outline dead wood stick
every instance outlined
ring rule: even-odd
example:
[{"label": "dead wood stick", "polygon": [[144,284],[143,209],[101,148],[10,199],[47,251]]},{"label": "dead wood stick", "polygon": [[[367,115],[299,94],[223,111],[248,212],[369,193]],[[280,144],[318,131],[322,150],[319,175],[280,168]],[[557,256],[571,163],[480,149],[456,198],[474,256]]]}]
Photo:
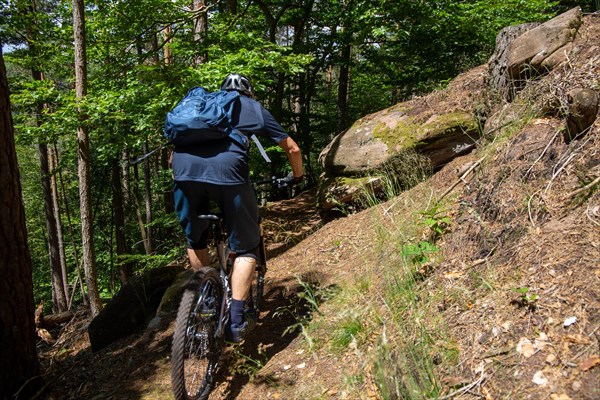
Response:
[{"label": "dead wood stick", "polygon": [[563,199],[563,200],[567,200],[584,191],[590,189],[595,185],[599,183],[600,183],[600,176],[598,177],[588,184],[566,195]]},{"label": "dead wood stick", "polygon": [[467,175],[473,171],[486,157],[486,155],[475,162],[471,165],[469,169],[461,175],[459,179],[455,182],[441,195],[437,201],[438,204],[446,195],[447,195],[459,184],[464,181]]},{"label": "dead wood stick", "polygon": [[480,385],[487,376],[484,372],[483,368],[482,367],[480,377],[475,381],[468,385],[449,394],[445,396],[439,397],[438,400],[446,400],[466,392],[479,385]]},{"label": "dead wood stick", "polygon": [[551,139],[546,145],[542,152],[539,156],[532,164],[529,168],[524,175],[524,177],[528,176],[531,171],[536,164],[544,155],[550,146],[558,135],[559,131],[557,130],[553,137]]}]

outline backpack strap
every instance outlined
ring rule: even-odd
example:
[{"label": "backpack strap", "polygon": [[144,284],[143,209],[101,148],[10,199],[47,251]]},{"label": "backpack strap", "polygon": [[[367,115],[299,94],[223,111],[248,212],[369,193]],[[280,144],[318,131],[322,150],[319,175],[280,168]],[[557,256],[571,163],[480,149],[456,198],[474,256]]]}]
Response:
[{"label": "backpack strap", "polygon": [[271,161],[266,152],[264,148],[255,134],[252,134],[251,137],[252,141],[253,140],[257,147],[260,153],[267,163],[271,163]]},{"label": "backpack strap", "polygon": [[[230,139],[247,151],[249,147],[249,143],[248,136],[244,133],[236,129],[232,129],[229,134]],[[256,145],[261,155],[267,163],[272,163],[261,143],[255,134],[251,134],[250,137]],[[260,125],[264,125],[264,120],[262,116],[261,105],[257,102],[253,103],[256,116],[259,119]]]},{"label": "backpack strap", "polygon": [[[255,134],[253,134],[249,137],[253,140],[257,147],[261,155],[267,163],[271,163],[271,161],[261,143]],[[259,120],[260,121],[260,125],[264,125],[264,121],[260,104],[258,102],[254,102],[253,104],[255,111],[256,116]]]}]

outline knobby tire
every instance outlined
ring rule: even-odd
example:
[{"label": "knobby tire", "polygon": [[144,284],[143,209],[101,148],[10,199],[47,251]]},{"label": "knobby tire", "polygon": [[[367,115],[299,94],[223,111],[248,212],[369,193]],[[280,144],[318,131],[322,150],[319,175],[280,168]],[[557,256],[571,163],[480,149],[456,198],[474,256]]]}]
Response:
[{"label": "knobby tire", "polygon": [[[214,268],[205,267],[195,274],[186,287],[181,300],[177,315],[172,347],[171,374],[173,391],[176,400],[206,400],[214,384],[217,366],[221,353],[223,344],[221,339],[215,337],[222,301],[223,289],[219,274]],[[208,313],[205,300],[211,296],[215,298],[212,301],[213,306]]]}]

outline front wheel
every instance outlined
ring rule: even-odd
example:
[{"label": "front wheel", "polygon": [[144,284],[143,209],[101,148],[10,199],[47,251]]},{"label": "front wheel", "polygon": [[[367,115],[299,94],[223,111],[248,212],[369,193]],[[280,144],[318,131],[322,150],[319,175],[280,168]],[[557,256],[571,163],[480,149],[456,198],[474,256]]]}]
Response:
[{"label": "front wheel", "polygon": [[218,272],[213,268],[205,267],[195,274],[187,285],[182,297],[177,315],[172,346],[171,374],[173,391],[176,400],[206,400],[213,387],[217,368],[222,348],[222,341],[215,336],[218,326],[223,294],[223,288]]}]

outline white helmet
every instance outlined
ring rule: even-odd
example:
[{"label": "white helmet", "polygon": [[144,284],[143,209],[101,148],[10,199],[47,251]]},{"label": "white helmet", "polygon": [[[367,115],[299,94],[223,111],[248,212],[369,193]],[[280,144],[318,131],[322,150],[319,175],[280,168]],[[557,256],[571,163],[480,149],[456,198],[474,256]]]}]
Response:
[{"label": "white helmet", "polygon": [[233,73],[228,75],[227,76],[222,83],[221,90],[235,90],[239,92],[247,95],[251,97],[254,97],[252,85],[249,79],[242,75]]}]

